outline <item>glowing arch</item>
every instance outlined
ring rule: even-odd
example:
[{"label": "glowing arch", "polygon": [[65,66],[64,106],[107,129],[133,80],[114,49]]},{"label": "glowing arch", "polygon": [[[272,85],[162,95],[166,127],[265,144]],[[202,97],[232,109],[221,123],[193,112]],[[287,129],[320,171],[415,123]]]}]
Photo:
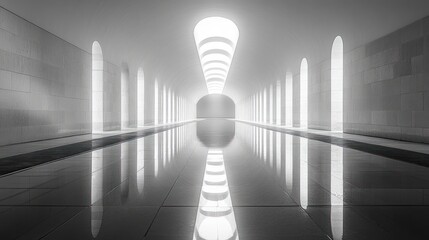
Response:
[{"label": "glowing arch", "polygon": [[308,62],[306,58],[304,58],[301,63],[300,72],[300,127],[303,128],[308,128]]},{"label": "glowing arch", "polygon": [[331,60],[331,131],[338,131],[343,132],[343,41],[341,37],[337,36],[333,42]]},{"label": "glowing arch", "polygon": [[95,41],[92,46],[92,132],[102,132],[104,127],[103,102],[103,63],[103,55],[101,47],[99,43]]},{"label": "glowing arch", "polygon": [[144,72],[141,66],[138,70],[137,75],[137,126],[139,127],[143,127],[144,125],[145,117],[144,113],[145,109],[145,100],[144,102],[145,96],[145,85]]},{"label": "glowing arch", "polygon": [[202,20],[197,24],[194,30],[194,36],[202,67],[206,81],[209,94],[221,94],[223,90],[233,57],[239,36],[239,31],[236,25],[231,20],[220,17],[210,17]]}]

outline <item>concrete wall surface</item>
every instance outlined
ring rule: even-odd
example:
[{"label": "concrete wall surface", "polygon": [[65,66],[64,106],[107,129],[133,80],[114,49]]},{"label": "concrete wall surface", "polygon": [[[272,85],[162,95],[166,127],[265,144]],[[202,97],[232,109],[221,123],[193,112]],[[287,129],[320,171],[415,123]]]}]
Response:
[{"label": "concrete wall surface", "polygon": [[91,55],[38,27],[5,10],[0,7],[0,145],[4,145],[87,133],[91,132],[91,113],[90,109],[91,99]]},{"label": "concrete wall surface", "polygon": [[345,54],[344,97],[344,132],[419,142],[429,142],[429,16],[392,33]]}]

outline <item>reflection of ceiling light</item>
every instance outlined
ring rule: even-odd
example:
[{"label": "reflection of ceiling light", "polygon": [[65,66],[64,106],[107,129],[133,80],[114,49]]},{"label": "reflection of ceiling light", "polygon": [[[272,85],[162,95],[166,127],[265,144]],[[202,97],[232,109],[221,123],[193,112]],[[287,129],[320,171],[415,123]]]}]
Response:
[{"label": "reflection of ceiling light", "polygon": [[218,149],[209,149],[207,157],[207,161],[201,193],[197,217],[196,220],[193,240],[211,239],[226,240],[237,240],[239,239],[229,190],[223,156],[223,151]]},{"label": "reflection of ceiling light", "polygon": [[228,218],[224,217],[219,217],[217,218],[205,218],[201,223],[198,229],[198,234],[200,238],[198,239],[236,239],[236,231],[235,226],[232,225]]},{"label": "reflection of ceiling light", "polygon": [[[225,18],[217,17],[210,17],[202,20],[197,24],[194,30],[194,36],[202,67],[205,77],[209,94],[221,94],[223,90],[233,57],[239,36],[239,31],[236,25],[232,21]],[[216,84],[213,84],[213,79],[216,79]]]}]

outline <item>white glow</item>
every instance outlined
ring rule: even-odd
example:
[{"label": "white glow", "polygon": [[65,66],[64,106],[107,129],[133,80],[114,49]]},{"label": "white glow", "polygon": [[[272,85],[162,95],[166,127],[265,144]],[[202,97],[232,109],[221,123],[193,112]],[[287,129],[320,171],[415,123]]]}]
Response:
[{"label": "white glow", "polygon": [[208,77],[213,76],[212,74],[216,74],[220,81],[221,85],[216,87],[212,85],[207,84],[209,94],[221,94],[223,91],[224,85],[227,78],[230,66],[232,61],[239,35],[239,31],[236,25],[230,20],[219,17],[210,17],[202,20],[197,24],[194,30],[194,36],[201,63],[202,69],[205,76],[206,82],[208,82]]},{"label": "white glow", "polygon": [[205,171],[196,220],[193,239],[215,239],[219,240],[234,239],[239,239],[237,229],[235,218],[226,175],[222,151],[214,149],[209,149],[207,156],[206,169]]},{"label": "white glow", "polygon": [[137,121],[138,127],[143,127],[144,125],[144,121],[145,115],[144,117],[145,105],[144,99],[145,97],[145,89],[144,76],[144,72],[142,68],[140,68],[138,69],[137,78],[137,113],[138,118]]},{"label": "white glow", "polygon": [[137,167],[136,171],[137,177],[137,186],[139,194],[140,194],[143,192],[144,182],[144,160],[145,162],[144,156],[145,152],[144,147],[144,138],[139,138],[137,141]]},{"label": "white glow", "polygon": [[[103,214],[103,156],[103,149],[91,152],[91,193],[91,231],[93,237],[97,237],[100,230],[102,224]],[[98,203],[95,206],[94,203]]]},{"label": "white glow", "polygon": [[263,129],[263,157],[265,162],[267,159],[267,140],[268,136],[267,136],[268,134],[266,129]]},{"label": "white glow", "polygon": [[263,94],[263,103],[262,107],[263,111],[263,123],[268,123],[267,118],[268,118],[268,114],[267,110],[268,106],[267,97],[267,90],[265,87]]},{"label": "white glow", "polygon": [[300,203],[302,208],[307,209],[308,203],[308,139],[304,138],[300,138]]},{"label": "white glow", "polygon": [[272,124],[274,123],[274,94],[273,85],[270,85],[269,92],[269,123]]},{"label": "white glow", "polygon": [[122,129],[127,128],[129,124],[129,95],[130,89],[129,72],[128,68],[123,68],[121,74],[121,125]]},{"label": "white glow", "polygon": [[129,151],[129,143],[126,142],[121,144],[121,182],[125,181],[128,177],[128,173],[129,157],[128,153]]},{"label": "white glow", "polygon": [[172,130],[168,130],[170,131],[167,131],[167,146],[168,150],[167,148],[168,154],[168,162],[170,162],[172,157],[172,145],[171,136]]},{"label": "white glow", "polygon": [[308,64],[307,59],[303,58],[301,65],[300,74],[300,127],[303,128],[307,128],[308,126]]},{"label": "white glow", "polygon": [[335,240],[343,238],[343,224],[344,220],[343,209],[343,200],[344,196],[343,183],[343,148],[335,145],[331,145],[331,205],[334,207],[331,207],[331,222],[333,238]]},{"label": "white glow", "polygon": [[286,189],[290,192],[292,192],[293,182],[293,139],[292,135],[287,134],[286,136],[285,134],[285,168],[286,166],[285,173]]},{"label": "white glow", "polygon": [[172,119],[172,111],[171,113],[172,107],[172,101],[171,90],[169,87],[168,91],[167,104],[167,122],[170,123],[171,123]]},{"label": "white glow", "polygon": [[258,109],[259,117],[259,122],[261,123],[263,121],[264,111],[263,112],[264,107],[262,103],[262,92],[259,92],[259,105]]},{"label": "white glow", "polygon": [[250,119],[254,122],[256,122],[256,118],[257,118],[256,114],[257,110],[257,99],[256,94],[253,94],[252,97],[252,119]]},{"label": "white glow", "polygon": [[172,122],[176,122],[176,116],[177,118],[176,112],[177,108],[176,107],[177,102],[176,101],[176,93],[175,95],[173,91],[171,94],[172,94],[172,100],[170,100],[174,102],[172,103],[173,109],[171,111],[171,116],[172,114],[171,120]]},{"label": "white glow", "polygon": [[102,50],[100,45],[96,40],[92,47],[92,132],[102,132],[104,128],[104,124],[103,103],[104,98],[103,75],[103,67],[104,63]]},{"label": "white glow", "polygon": [[276,88],[276,123],[277,125],[281,125],[281,82],[279,81],[277,81]]},{"label": "white glow", "polygon": [[286,75],[285,84],[285,123],[286,127],[292,127],[293,125],[293,78],[291,73],[289,71]]},{"label": "white glow", "polygon": [[331,131],[338,131],[343,132],[343,40],[339,35],[334,41],[332,48],[331,63]]},{"label": "white glow", "polygon": [[163,116],[162,114],[163,120],[163,124],[166,124],[167,122],[167,92],[166,87],[167,86],[163,85],[163,93],[162,104],[162,108]]},{"label": "white glow", "polygon": [[155,134],[154,137],[154,172],[156,178],[158,176],[159,166],[159,144],[159,134]]},{"label": "white glow", "polygon": [[224,63],[220,62],[210,62],[212,63],[207,63],[209,64],[205,65],[206,69],[217,69],[215,68],[223,69],[227,70],[228,66]]},{"label": "white glow", "polygon": [[159,123],[159,95],[158,82],[159,81],[155,80],[154,87],[154,125],[160,124]]},{"label": "white glow", "polygon": [[166,165],[167,155],[168,154],[167,147],[167,138],[165,130],[163,133],[162,131],[162,142],[163,140],[162,146],[162,150],[161,150],[163,155],[162,157],[163,167],[164,169]]}]

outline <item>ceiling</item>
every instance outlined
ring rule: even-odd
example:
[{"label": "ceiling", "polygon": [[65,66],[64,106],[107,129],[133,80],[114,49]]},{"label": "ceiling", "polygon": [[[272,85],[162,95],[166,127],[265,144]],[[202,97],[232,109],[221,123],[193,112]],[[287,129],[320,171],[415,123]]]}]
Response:
[{"label": "ceiling", "polygon": [[228,18],[236,23],[240,31],[240,36],[224,92],[236,101],[269,82],[284,78],[285,71],[296,71],[302,58],[307,57],[310,64],[329,57],[333,40],[338,34],[343,37],[346,51],[378,38],[429,14],[429,0],[230,0],[218,0],[214,1],[198,0],[37,0],[0,0],[0,6],[7,9],[83,49],[90,53],[93,41],[99,41],[103,49],[104,56],[107,60],[120,66],[124,63],[128,64],[131,72],[137,72],[137,68],[141,66],[159,80],[173,87],[178,92],[189,97],[195,101],[207,93],[206,87],[193,37],[193,29],[200,19],[210,16],[219,16]]}]

